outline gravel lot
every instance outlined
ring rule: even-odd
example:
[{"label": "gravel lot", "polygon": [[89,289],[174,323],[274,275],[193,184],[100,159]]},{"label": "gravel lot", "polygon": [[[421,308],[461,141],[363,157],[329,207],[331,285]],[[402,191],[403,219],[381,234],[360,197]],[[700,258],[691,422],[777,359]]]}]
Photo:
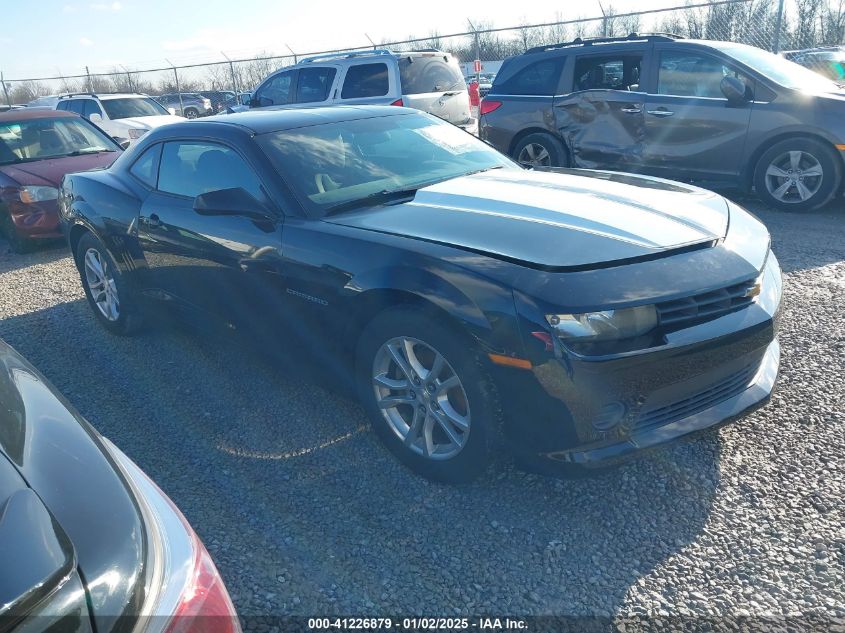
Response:
[{"label": "gravel lot", "polygon": [[[591,478],[564,481],[526,474],[504,462],[485,480],[462,488],[430,484],[401,467],[374,438],[357,404],[312,382],[275,368],[232,345],[172,329],[150,331],[133,340],[108,336],[96,323],[84,300],[76,272],[62,247],[26,256],[11,255],[0,240],[0,336],[31,360],[101,432],[117,443],[176,501],[208,546],[242,615],[411,614],[587,615],[605,614],[845,616],[845,318],[845,202],[823,212],[799,217],[753,208],[769,226],[787,279],[781,334],[783,361],[779,388],[770,405],[745,420]],[[263,628],[257,620],[246,620],[247,628]]]}]

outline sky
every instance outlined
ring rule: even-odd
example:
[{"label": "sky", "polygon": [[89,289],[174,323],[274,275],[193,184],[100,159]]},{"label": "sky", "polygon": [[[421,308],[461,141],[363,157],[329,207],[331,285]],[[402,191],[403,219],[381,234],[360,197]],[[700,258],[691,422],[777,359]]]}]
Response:
[{"label": "sky", "polygon": [[[132,70],[166,65],[165,58],[176,64],[222,60],[221,50],[233,58],[245,58],[263,50],[286,53],[288,44],[297,53],[367,45],[367,33],[375,42],[427,36],[435,30],[442,34],[467,30],[467,19],[503,26],[553,21],[559,13],[565,19],[600,15],[599,0],[491,0],[459,2],[452,0],[428,0],[404,3],[387,0],[1,0],[4,29],[0,30],[0,69],[7,80],[84,73],[86,64],[92,72],[109,70],[121,64]],[[600,0],[620,12],[681,5],[684,0]]]}]

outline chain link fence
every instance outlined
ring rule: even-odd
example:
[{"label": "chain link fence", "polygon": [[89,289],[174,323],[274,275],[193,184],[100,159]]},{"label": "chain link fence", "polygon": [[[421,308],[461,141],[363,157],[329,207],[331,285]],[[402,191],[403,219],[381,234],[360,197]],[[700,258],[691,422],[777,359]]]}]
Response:
[{"label": "chain link fence", "polygon": [[[74,92],[141,92],[154,95],[205,90],[251,91],[269,74],[308,55],[378,48],[395,50],[436,49],[452,53],[463,63],[478,59],[488,62],[498,61],[534,47],[568,41],[578,38],[623,36],[633,32],[642,33],[664,32],[697,39],[725,40],[750,44],[774,52],[789,50],[841,45],[845,39],[845,0],[709,0],[675,7],[620,13],[609,6],[598,16],[569,18],[559,11],[549,23],[500,27],[487,22],[475,22],[467,32],[445,35],[433,33],[427,37],[395,41],[370,42],[370,45],[299,54],[289,51],[282,54],[267,53],[248,59],[222,59],[216,62],[175,66],[169,64],[151,69],[119,67],[107,72],[82,73],[72,76],[2,80],[3,98],[7,103],[26,103],[40,96]],[[844,61],[839,78],[845,77],[845,59],[837,49],[817,50],[819,69],[827,74],[839,73],[838,58]],[[794,58],[801,63],[808,62],[806,54]]]}]

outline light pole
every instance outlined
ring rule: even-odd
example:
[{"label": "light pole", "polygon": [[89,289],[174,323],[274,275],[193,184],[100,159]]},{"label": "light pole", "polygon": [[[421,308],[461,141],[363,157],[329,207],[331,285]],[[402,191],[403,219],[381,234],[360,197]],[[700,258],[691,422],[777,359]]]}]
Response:
[{"label": "light pole", "polygon": [[777,54],[779,51],[780,43],[780,39],[782,24],[782,20],[784,8],[784,0],[779,0],[777,14],[775,30],[773,44],[773,53]]},{"label": "light pole", "polygon": [[236,95],[238,94],[238,88],[232,60],[223,52],[221,50],[221,55],[228,61],[230,69],[230,73],[232,78],[233,89]]},{"label": "light pole", "polygon": [[179,82],[178,73],[176,68],[174,64],[168,59],[166,59],[167,63],[170,64],[171,68],[173,69],[177,94],[179,98],[180,110],[180,115],[184,117],[184,108],[182,95]]}]

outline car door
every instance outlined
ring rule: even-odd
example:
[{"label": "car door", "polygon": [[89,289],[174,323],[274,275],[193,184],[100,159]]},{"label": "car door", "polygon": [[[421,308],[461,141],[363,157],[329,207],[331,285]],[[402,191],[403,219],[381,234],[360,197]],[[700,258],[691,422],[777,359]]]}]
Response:
[{"label": "car door", "polygon": [[650,50],[650,45],[627,45],[615,51],[594,52],[593,47],[585,47],[585,52],[575,55],[574,63],[569,65],[566,77],[565,95],[555,97],[554,108],[556,126],[568,149],[573,166],[588,168],[603,168],[631,171],[639,171],[645,136],[644,106],[647,95],[641,88]]},{"label": "car door", "polygon": [[[710,180],[733,179],[740,173],[753,102],[753,81],[721,57],[695,48],[671,44],[656,46],[654,63],[656,75],[645,104],[646,142],[642,165],[650,173],[675,179]],[[748,99],[741,103],[732,103],[721,93],[721,81],[726,76],[735,76],[745,83]]]},{"label": "car door", "polygon": [[276,108],[295,105],[296,81],[299,69],[292,69],[276,73],[269,77],[255,92],[250,101],[250,108],[263,108],[272,107]]},{"label": "car door", "polygon": [[[157,183],[143,203],[138,223],[138,239],[146,261],[145,295],[177,307],[190,317],[235,328],[251,326],[254,320],[267,319],[266,303],[279,294],[282,219],[249,161],[232,147],[218,142],[202,140],[183,140],[161,143]],[[241,187],[264,205],[275,217],[276,221],[261,221],[240,215],[204,215],[194,209],[195,198],[202,193]]]}]

